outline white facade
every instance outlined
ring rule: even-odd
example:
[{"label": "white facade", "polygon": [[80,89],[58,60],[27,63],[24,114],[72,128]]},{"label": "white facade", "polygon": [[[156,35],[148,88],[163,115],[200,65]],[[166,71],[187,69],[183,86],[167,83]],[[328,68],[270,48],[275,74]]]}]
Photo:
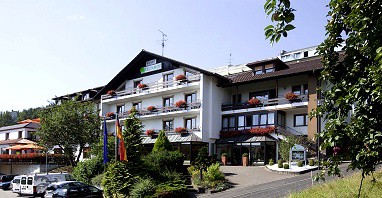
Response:
[{"label": "white facade", "polygon": [[[35,123],[26,123],[24,124],[20,124],[9,126],[1,127],[0,130],[0,154],[4,154],[8,152],[2,148],[10,147],[10,144],[15,143],[19,140],[24,139],[32,139],[35,137],[33,133],[36,132],[39,125]],[[9,155],[15,153],[15,151],[8,151]]]}]

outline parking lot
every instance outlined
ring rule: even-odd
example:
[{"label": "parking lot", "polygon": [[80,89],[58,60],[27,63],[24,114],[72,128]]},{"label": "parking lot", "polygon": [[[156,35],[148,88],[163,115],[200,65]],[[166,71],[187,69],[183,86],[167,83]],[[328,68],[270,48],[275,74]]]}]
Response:
[{"label": "parking lot", "polygon": [[7,190],[5,191],[0,189],[0,197],[3,198],[14,198],[19,197],[17,193],[12,193],[12,192],[11,190]]}]

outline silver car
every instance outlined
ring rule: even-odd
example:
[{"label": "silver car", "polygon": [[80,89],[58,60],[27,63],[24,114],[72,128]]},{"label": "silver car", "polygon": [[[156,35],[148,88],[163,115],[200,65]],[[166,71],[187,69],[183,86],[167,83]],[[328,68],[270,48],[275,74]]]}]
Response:
[{"label": "silver car", "polygon": [[61,181],[63,182],[58,182],[50,184],[46,189],[44,197],[47,198],[52,198],[53,196],[53,192],[57,190],[58,189],[62,188],[75,187],[87,186],[89,185],[76,181]]}]

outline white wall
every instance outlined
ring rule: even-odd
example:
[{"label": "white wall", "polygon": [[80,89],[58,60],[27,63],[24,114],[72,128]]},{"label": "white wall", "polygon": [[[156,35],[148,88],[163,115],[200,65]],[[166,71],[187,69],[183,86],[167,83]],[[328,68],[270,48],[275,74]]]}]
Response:
[{"label": "white wall", "polygon": [[286,113],[286,126],[291,128],[305,135],[309,134],[308,133],[308,126],[304,126],[294,127],[294,115],[299,114],[305,114],[307,113],[307,109],[305,108],[301,109],[296,109],[285,111]]}]

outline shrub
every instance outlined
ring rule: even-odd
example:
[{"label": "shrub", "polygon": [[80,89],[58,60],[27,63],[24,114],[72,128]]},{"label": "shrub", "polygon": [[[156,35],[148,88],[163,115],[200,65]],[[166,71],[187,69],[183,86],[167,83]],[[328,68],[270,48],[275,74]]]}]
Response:
[{"label": "shrub", "polygon": [[162,129],[159,133],[158,137],[154,145],[152,152],[156,152],[163,151],[167,150],[168,151],[172,150],[172,148],[171,144],[168,139],[165,135],[164,131]]},{"label": "shrub", "polygon": [[278,168],[283,168],[283,160],[279,159],[281,160],[278,160]]},{"label": "shrub", "polygon": [[147,178],[143,179],[140,179],[137,183],[136,182],[132,188],[130,195],[132,197],[140,198],[151,197],[155,194],[156,190],[156,186],[154,182],[151,178]]},{"label": "shrub", "polygon": [[136,183],[138,179],[138,177],[131,174],[132,170],[132,169],[136,168],[129,165],[129,163],[125,161],[114,161],[108,165],[107,170],[105,173],[104,177],[102,180],[101,184],[104,190],[104,195],[107,197],[117,197],[122,195],[125,196],[129,195],[130,190],[134,183]]},{"label": "shrub", "polygon": [[203,178],[206,186],[207,186],[210,188],[216,188],[217,185],[225,181],[225,175],[219,170],[220,164],[218,163],[217,163],[210,165],[207,169],[207,171],[203,172]]},{"label": "shrub", "polygon": [[210,156],[208,154],[208,149],[207,147],[203,147],[199,149],[198,152],[197,156],[193,164],[197,169],[202,169],[206,170],[209,166],[217,162],[216,155]]},{"label": "shrub", "polygon": [[160,152],[152,152],[142,158],[144,162],[144,163],[147,168],[159,173],[163,171],[164,170],[177,171],[181,171],[183,167],[184,155],[178,151],[168,151],[164,150]]},{"label": "shrub", "polygon": [[274,163],[273,159],[269,159],[269,165],[272,166],[274,165]]},{"label": "shrub", "polygon": [[289,169],[289,164],[284,164],[283,167],[285,169]]},{"label": "shrub", "polygon": [[172,181],[168,182],[162,183],[157,186],[156,192],[154,196],[160,198],[172,198],[177,197],[181,198],[182,197],[186,197],[187,189],[186,185],[181,181]]},{"label": "shrub", "polygon": [[297,166],[299,167],[303,167],[304,164],[303,161],[299,160],[301,161],[298,161]]},{"label": "shrub", "polygon": [[91,179],[91,184],[97,187],[101,187],[102,180],[104,177],[104,173],[100,174],[96,176]]},{"label": "shrub", "polygon": [[82,182],[87,184],[91,184],[91,179],[103,171],[103,162],[102,158],[96,157],[78,163],[76,167],[75,166],[72,174],[75,179]]},{"label": "shrub", "polygon": [[310,166],[314,166],[315,162],[314,163],[314,159],[309,159],[308,164]]},{"label": "shrub", "polygon": [[250,155],[247,153],[245,153],[241,156],[244,157],[248,157]]}]

